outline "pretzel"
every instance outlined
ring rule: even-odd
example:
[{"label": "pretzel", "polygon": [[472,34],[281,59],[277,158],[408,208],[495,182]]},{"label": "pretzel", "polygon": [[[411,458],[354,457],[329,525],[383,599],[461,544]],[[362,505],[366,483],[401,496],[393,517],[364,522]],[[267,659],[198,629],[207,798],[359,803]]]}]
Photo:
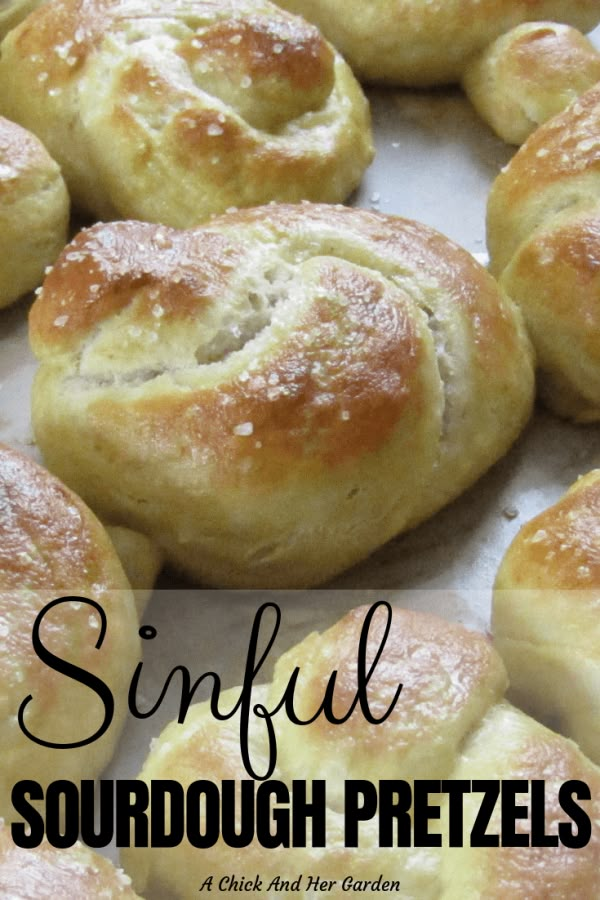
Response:
[{"label": "pretzel", "polygon": [[54,0],[41,6],[4,39],[0,62],[0,110],[36,133],[60,164],[75,205],[98,218],[132,217],[186,228],[232,206],[248,206],[275,199],[293,201],[308,199],[333,202],[345,199],[357,185],[373,154],[368,105],[347,64],[312,26],[262,0],[177,0],[168,4],[157,0]]},{"label": "pretzel", "polygon": [[576,29],[552,22],[524,23],[504,34],[468,63],[462,77],[462,86],[478,112],[505,142],[521,145],[535,129],[562,110],[600,80],[600,54],[589,40]]},{"label": "pretzel", "polygon": [[600,586],[600,470],[595,470],[578,480],[558,502],[523,526],[504,557],[496,579],[493,608],[493,627],[495,643],[508,668],[511,684],[511,695],[519,706],[575,740],[592,760],[600,763],[600,617],[598,613],[598,597]]},{"label": "pretzel", "polygon": [[[403,690],[390,716],[378,725],[367,721],[360,704],[342,724],[329,723],[322,714],[310,725],[291,724],[286,708],[272,717],[279,752],[271,780],[284,783],[295,796],[295,783],[315,799],[317,781],[325,781],[325,842],[313,847],[310,821],[307,841],[297,842],[265,847],[256,835],[247,845],[237,847],[224,838],[235,828],[239,834],[243,808],[239,784],[248,777],[240,756],[240,713],[224,722],[213,717],[209,701],[193,706],[182,725],[172,721],[154,743],[139,777],[149,785],[173,778],[186,792],[194,784],[212,782],[219,791],[227,780],[236,784],[236,822],[224,800],[217,839],[199,848],[185,837],[177,847],[134,847],[122,850],[122,859],[138,891],[181,900],[191,900],[212,875],[212,890],[232,898],[259,874],[264,894],[277,877],[289,888],[279,889],[283,897],[314,897],[316,876],[327,884],[328,896],[342,897],[380,879],[399,886],[392,892],[403,898],[447,900],[469,897],[591,897],[595,895],[600,839],[595,828],[588,845],[577,850],[566,846],[510,846],[510,826],[501,846],[491,847],[478,840],[475,821],[482,805],[481,788],[470,783],[545,780],[545,832],[551,836],[566,816],[557,799],[561,784],[572,778],[586,782],[594,799],[584,805],[588,816],[598,817],[600,772],[573,744],[521,713],[503,699],[507,679],[501,660],[486,637],[433,616],[394,608],[386,641],[386,616],[377,610],[368,631],[366,660],[369,667],[384,644],[366,691],[371,714],[382,717],[401,682]],[[357,687],[357,649],[366,614],[365,608],[352,611],[323,634],[313,634],[279,658],[271,684],[253,692],[252,704],[261,703],[270,711],[278,704],[293,671],[299,669],[293,695],[294,712],[303,721],[316,714],[333,671],[337,673],[330,706],[339,719],[349,711]],[[440,836],[440,846],[425,846],[417,837],[418,783],[429,788],[433,811],[425,829]],[[464,816],[449,843],[449,796],[434,793],[445,779],[469,788],[461,800]],[[366,791],[358,828],[358,846],[344,839],[353,808],[348,801],[348,783]],[[266,753],[265,722],[257,718],[250,729],[253,757],[263,767]],[[200,812],[200,833],[214,835],[214,802]],[[410,810],[411,832],[403,815],[389,830],[385,821],[400,796],[400,808]],[[231,688],[219,701],[220,712],[233,710],[239,691]],[[499,836],[500,812],[497,808],[484,829]],[[276,834],[275,821],[263,812],[259,820]],[[521,835],[531,833],[531,822],[512,824]],[[188,822],[194,820],[194,802],[188,792]],[[403,781],[413,790],[413,808],[407,800]],[[278,825],[290,806],[281,800]],[[245,835],[253,813],[245,809]],[[527,796],[517,794],[517,803],[527,804]],[[315,805],[322,811],[323,789]],[[394,835],[389,845],[381,836]],[[373,806],[372,790],[380,796]]]},{"label": "pretzel", "polygon": [[[99,522],[81,500],[41,467],[18,452],[0,444],[0,671],[1,695],[0,740],[2,763],[0,778],[0,815],[14,815],[10,793],[17,782],[29,778],[44,786],[57,779],[77,780],[96,777],[110,760],[125,716],[126,700],[124,689],[139,659],[140,647],[134,598],[115,551]],[[50,666],[33,641],[37,620],[41,647],[103,680],[115,699],[115,713],[109,728],[92,743],[70,749],[63,746],[85,740],[98,731],[106,715],[102,700],[89,686]],[[103,629],[99,605],[107,619],[104,639],[96,646]],[[75,598],[67,602],[54,602],[66,597]]]},{"label": "pretzel", "polygon": [[538,356],[540,393],[547,405],[558,414],[582,422],[598,421],[600,400],[600,278],[596,261],[600,252],[596,181],[600,166],[600,89],[598,85],[585,93],[560,114],[535,131],[494,182],[488,201],[487,232],[492,271],[499,277],[502,286],[523,311]]},{"label": "pretzel", "polygon": [[225,216],[187,233],[141,223],[117,223],[84,230],[65,251],[49,275],[30,315],[30,338],[41,365],[34,387],[33,416],[36,438],[50,468],[77,490],[105,520],[121,522],[152,537],[176,566],[194,579],[220,585],[267,587],[317,584],[361,559],[392,536],[426,518],[467,487],[510,447],[531,411],[532,371],[529,344],[513,307],[500,294],[495,283],[470,255],[428,227],[398,218],[346,208],[305,204],[262,207]]}]

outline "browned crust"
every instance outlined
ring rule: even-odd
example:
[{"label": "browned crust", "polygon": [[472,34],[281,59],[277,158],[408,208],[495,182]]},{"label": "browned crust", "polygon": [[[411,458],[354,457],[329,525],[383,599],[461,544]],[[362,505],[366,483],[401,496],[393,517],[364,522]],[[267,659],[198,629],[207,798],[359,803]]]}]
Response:
[{"label": "browned crust", "polygon": [[543,587],[556,589],[573,590],[572,598],[576,603],[579,590],[591,590],[600,587],[600,470],[595,470],[577,481],[560,500],[523,526],[504,559],[496,584],[499,589],[531,589]]},{"label": "browned crust", "polygon": [[[20,589],[58,593],[79,587],[83,590],[95,584],[97,592],[103,589],[126,590],[128,586],[115,553],[101,525],[80,499],[57,479],[24,455],[0,443],[0,590],[7,595]],[[16,595],[13,603],[19,604]]]},{"label": "browned crust", "polygon": [[[143,223],[118,223],[96,226],[78,236],[59,258],[30,314],[30,334],[33,347],[47,361],[64,352],[75,353],[96,327],[135,301],[135,321],[142,329],[154,326],[153,307],[160,296],[162,335],[172,325],[217,308],[239,266],[252,264],[253,255],[264,241],[282,236],[307,244],[312,229],[343,229],[367,245],[370,255],[359,268],[329,254],[326,240],[313,252],[320,261],[315,297],[269,362],[269,379],[225,382],[217,389],[199,386],[184,395],[171,391],[133,399],[121,406],[110,397],[97,399],[90,408],[90,424],[111,418],[116,430],[134,428],[142,445],[169,447],[176,436],[176,454],[190,455],[195,447],[219,447],[217,468],[232,473],[238,460],[253,456],[257,481],[268,486],[291,460],[337,466],[383,447],[400,419],[420,415],[424,401],[421,371],[425,352],[422,323],[412,297],[398,284],[366,265],[387,268],[397,259],[412,267],[417,259],[421,278],[432,279],[473,329],[473,354],[487,371],[503,370],[514,345],[514,324],[498,302],[497,285],[466,253],[430,229],[401,219],[341,208],[281,205],[237,212],[214,220],[206,227],[184,232]],[[322,405],[323,382],[313,374],[317,363],[328,373],[327,394],[333,401]],[[253,423],[252,444],[234,433],[239,423]],[[265,224],[267,237],[256,237],[251,228]],[[273,384],[283,386],[273,403]]]}]

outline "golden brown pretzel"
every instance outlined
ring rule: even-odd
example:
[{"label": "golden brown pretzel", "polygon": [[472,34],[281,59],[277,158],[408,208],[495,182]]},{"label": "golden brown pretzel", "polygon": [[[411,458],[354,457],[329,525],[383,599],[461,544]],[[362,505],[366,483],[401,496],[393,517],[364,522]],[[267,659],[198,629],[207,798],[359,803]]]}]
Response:
[{"label": "golden brown pretzel", "polygon": [[49,465],[106,517],[151,535],[164,548],[169,559],[192,577],[223,585],[267,587],[318,583],[362,558],[392,536],[426,518],[470,484],[509,448],[529,415],[533,372],[528,343],[513,307],[504,300],[492,278],[467,253],[428,227],[394,217],[346,208],[305,204],[262,207],[225,216],[187,233],[140,223],[116,223],[82,232],[59,259],[33,309],[30,324],[31,343],[42,364],[34,387],[33,414],[37,439]]},{"label": "golden brown pretzel", "polygon": [[[79,498],[32,460],[0,444],[0,708],[0,745],[3,763],[0,772],[0,815],[8,817],[12,810],[10,795],[17,780],[32,779],[44,785],[58,778],[74,780],[96,777],[111,757],[124,718],[126,702],[124,691],[139,658],[138,623],[133,596],[115,551],[100,523]],[[34,737],[59,744],[83,741],[100,729],[106,710],[102,700],[89,687],[49,666],[33,645],[35,618],[53,601],[69,595],[96,601],[105,612],[108,627],[102,644],[95,648],[103,624],[97,608],[81,600],[55,606],[44,615],[39,635],[44,647],[62,659],[93,673],[108,685],[115,700],[115,717],[108,730],[94,742],[75,749],[51,749],[26,736],[17,721],[17,712],[29,694],[32,698],[23,713],[25,726]]]},{"label": "golden brown pretzel", "polygon": [[0,117],[0,237],[2,248],[0,264],[0,308],[8,305],[41,283],[46,267],[54,261],[66,243],[69,214],[69,198],[58,165],[49,155],[42,144],[33,134],[16,124]]},{"label": "golden brown pretzel", "polygon": [[[600,771],[570,741],[551,732],[503,700],[507,677],[500,659],[486,637],[433,616],[394,608],[389,635],[367,691],[370,712],[382,717],[401,682],[404,688],[390,716],[380,725],[369,724],[358,705],[346,724],[332,724],[321,716],[311,725],[291,725],[285,711],[272,718],[278,741],[277,766],[271,778],[291,786],[294,778],[306,783],[326,779],[326,845],[264,848],[257,839],[241,850],[228,845],[222,832],[214,846],[198,849],[185,839],[175,848],[134,848],[123,851],[123,861],[137,888],[151,897],[191,900],[209,875],[214,877],[213,889],[231,873],[250,882],[259,873],[265,894],[275,876],[291,884],[301,875],[297,888],[280,891],[283,898],[314,897],[307,878],[315,874],[332,883],[327,896],[344,897],[343,879],[401,881],[393,895],[409,900],[463,900],[467,897],[487,898],[596,897],[600,838],[594,827],[590,842],[580,850],[561,846],[510,847],[510,838],[500,847],[471,846],[471,828],[483,800],[476,788],[464,796],[463,847],[448,847],[448,796],[431,795],[431,805],[440,805],[439,821],[429,821],[429,831],[443,835],[441,848],[406,845],[406,827],[398,827],[403,839],[382,847],[378,813],[360,824],[358,848],[345,846],[344,827],[348,805],[340,796],[345,782],[367,781],[382,793],[393,781],[460,780],[545,780],[545,830],[553,835],[565,815],[556,798],[560,785],[571,778],[586,782],[594,799],[584,807],[593,819],[599,812]],[[317,711],[332,671],[337,671],[332,707],[338,718],[346,714],[355,695],[357,682],[357,647],[366,609],[352,611],[325,633],[313,634],[279,658],[272,683],[254,694],[251,702],[261,701],[270,711],[277,705],[295,667],[300,670],[294,694],[294,710],[304,720]],[[140,776],[146,783],[172,777],[186,789],[193,781],[208,779],[221,788],[222,781],[248,779],[240,757],[240,716],[221,723],[212,717],[208,702],[192,707],[184,724],[170,723],[153,745]],[[367,658],[370,663],[381,644],[386,620],[378,610],[369,631]],[[254,721],[250,732],[254,757],[263,766],[266,754],[263,722]],[[240,695],[234,688],[220,699],[220,710],[230,711]],[[500,814],[497,808],[489,824],[488,834],[498,834]],[[223,896],[238,896],[225,879]],[[529,823],[521,822],[516,830],[529,833]],[[231,817],[224,812],[221,822],[223,829]]]},{"label": "golden brown pretzel", "polygon": [[313,26],[262,0],[176,0],[170,3],[154,0],[53,0],[37,10],[3,41],[0,62],[0,110],[37,133],[60,163],[75,204],[99,217],[137,218],[186,227],[233,206],[247,206],[275,199],[341,201],[356,187],[373,154],[367,102],[347,65]]},{"label": "golden brown pretzel", "polygon": [[503,140],[519,145],[537,128],[600,80],[600,54],[589,40],[575,28],[552,22],[533,22],[520,25],[501,36],[480,54],[470,61],[463,73],[462,84],[469,98],[479,113]]},{"label": "golden brown pretzel", "polygon": [[372,0],[367,4],[349,0],[277,0],[280,6],[302,15],[319,26],[325,35],[343,54],[360,78],[369,81],[421,86],[459,81],[466,64],[473,55],[479,53],[500,35],[522,22],[548,19],[570,24],[585,32],[592,29],[600,20],[600,11],[597,0],[426,0]]},{"label": "golden brown pretzel", "polygon": [[520,706],[576,740],[586,754],[598,764],[600,755],[600,470],[595,470],[578,480],[558,502],[526,524],[512,543],[503,560],[496,579],[493,610],[493,628],[496,645],[507,666],[511,683],[512,696]]},{"label": "golden brown pretzel", "polygon": [[538,357],[542,396],[549,406],[561,415],[580,421],[596,421],[600,415],[600,218],[598,203],[598,179],[600,172],[600,85],[596,85],[571,104],[568,108],[535,131],[495,181],[489,198],[487,224],[491,268],[507,292],[522,308]]}]

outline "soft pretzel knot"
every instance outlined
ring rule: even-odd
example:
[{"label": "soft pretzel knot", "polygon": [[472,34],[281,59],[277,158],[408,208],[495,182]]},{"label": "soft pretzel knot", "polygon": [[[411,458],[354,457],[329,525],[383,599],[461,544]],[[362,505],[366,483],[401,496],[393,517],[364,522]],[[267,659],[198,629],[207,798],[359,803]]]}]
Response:
[{"label": "soft pretzel knot", "polygon": [[225,216],[202,228],[183,232],[143,223],[102,224],[80,234],[58,260],[31,312],[31,342],[42,363],[33,393],[35,432],[48,464],[108,519],[126,523],[156,538],[172,561],[193,577],[219,584],[262,587],[316,584],[362,558],[393,535],[428,516],[460,492],[506,451],[526,420],[531,407],[532,367],[528,342],[517,313],[482,267],[467,253],[433,230],[403,219],[340,207],[301,204],[262,207]]},{"label": "soft pretzel knot", "polygon": [[503,33],[525,21],[550,20],[567,23],[585,32],[591,30],[600,20],[600,13],[597,0],[426,0],[372,0],[367,4],[346,0],[277,0],[280,6],[305,17],[319,26],[325,35],[343,54],[359,77],[367,81],[423,86],[459,81],[470,58],[483,50]]},{"label": "soft pretzel knot", "polygon": [[[462,847],[449,847],[447,796],[436,795],[432,802],[441,806],[439,821],[428,822],[429,831],[442,835],[442,847],[403,846],[407,834],[385,847],[378,813],[360,823],[358,847],[344,846],[344,822],[349,807],[343,796],[345,782],[371,783],[382,791],[402,779],[412,787],[415,781],[545,779],[547,834],[554,833],[564,814],[556,800],[559,784],[574,778],[588,783],[594,800],[585,806],[592,819],[599,814],[600,771],[572,744],[514,708],[503,699],[507,681],[502,661],[485,636],[429,615],[394,608],[388,635],[384,642],[388,620],[382,609],[375,612],[368,630],[366,662],[370,667],[380,646],[384,646],[367,689],[370,713],[380,719],[390,707],[399,683],[403,685],[397,704],[385,721],[373,725],[358,704],[346,722],[333,725],[320,714],[311,725],[292,725],[284,708],[272,720],[277,740],[277,766],[271,777],[292,788],[294,782],[326,780],[326,846],[299,846],[264,848],[256,838],[246,847],[233,848],[220,836],[214,845],[200,849],[186,839],[172,849],[134,848],[123,851],[123,861],[138,891],[152,897],[193,898],[206,877],[212,873],[215,885],[232,873],[251,882],[259,872],[264,890],[276,875],[290,883],[302,875],[299,890],[282,891],[281,897],[312,897],[307,876],[316,874],[335,883],[327,896],[348,896],[341,885],[348,874],[363,885],[380,877],[401,882],[394,895],[415,900],[462,900],[466,897],[594,897],[600,853],[600,839],[595,828],[590,844],[578,851],[563,847],[470,847],[470,832],[481,802],[481,793],[465,794]],[[271,710],[279,703],[294,669],[300,669],[294,689],[294,713],[303,721],[315,716],[334,670],[333,714],[340,719],[349,711],[357,690],[357,648],[367,613],[366,608],[354,610],[323,634],[314,633],[279,658],[272,683],[252,696]],[[139,777],[149,783],[172,778],[186,789],[196,780],[209,780],[221,789],[223,781],[248,779],[241,760],[239,715],[223,723],[212,717],[209,702],[192,707],[183,724],[170,723],[154,744]],[[264,723],[255,722],[250,727],[252,759],[261,767],[267,754]],[[221,712],[230,712],[240,694],[235,688],[222,697]],[[233,831],[229,804],[220,822],[224,833]],[[499,833],[499,811],[491,820],[488,833]],[[380,797],[381,822],[385,820],[386,802]],[[201,813],[200,832],[206,834],[206,817]],[[528,834],[529,825],[522,821],[516,828]],[[225,896],[237,894],[225,882]],[[240,828],[239,792],[236,825]]]},{"label": "soft pretzel knot", "polygon": [[4,41],[0,63],[0,105],[10,117],[28,126],[42,138],[61,165],[75,203],[99,217],[137,218],[186,227],[233,206],[247,206],[275,199],[341,201],[356,187],[373,154],[368,105],[348,66],[314,27],[266,2],[243,0],[150,0],[50,0]]},{"label": "soft pretzel knot", "polygon": [[522,308],[538,357],[541,393],[546,403],[559,414],[582,422],[599,420],[600,412],[600,271],[597,266],[600,250],[600,220],[598,210],[598,179],[600,172],[600,85],[596,85],[575,101],[563,112],[535,131],[495,181],[488,202],[488,243],[492,269],[507,292]]},{"label": "soft pretzel knot", "polygon": [[[84,503],[58,480],[22,454],[0,444],[0,713],[0,745],[2,749],[2,768],[0,772],[0,816],[14,814],[10,793],[17,781],[30,778],[45,786],[56,779],[96,778],[111,759],[126,714],[125,688],[141,656],[137,617],[133,595],[113,546],[100,523]],[[100,697],[91,697],[89,687],[46,665],[34,643],[35,623],[41,615],[38,629],[45,649],[105,682],[115,698],[115,715],[107,730],[95,742],[70,748],[44,746],[33,738],[56,744],[76,743],[94,734],[103,723],[105,709]],[[17,718],[24,699],[30,695],[22,720],[30,736],[26,735]],[[74,598],[68,602],[54,602],[66,597]]]},{"label": "soft pretzel knot", "polygon": [[551,22],[533,22],[520,25],[504,34],[469,62],[463,73],[462,84],[469,98],[479,113],[503,140],[519,145],[539,126],[560,112],[581,94],[600,80],[600,53],[588,39],[576,29],[567,25]]},{"label": "soft pretzel knot", "polygon": [[523,526],[504,557],[496,579],[493,610],[494,639],[509,671],[512,695],[518,704],[574,739],[596,764],[600,758],[600,469],[580,478],[558,502]]}]

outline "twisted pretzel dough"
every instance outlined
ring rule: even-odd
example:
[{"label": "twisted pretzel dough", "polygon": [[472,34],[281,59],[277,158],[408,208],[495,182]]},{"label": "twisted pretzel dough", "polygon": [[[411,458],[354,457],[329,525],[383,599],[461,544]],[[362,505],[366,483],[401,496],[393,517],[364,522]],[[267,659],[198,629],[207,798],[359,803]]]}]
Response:
[{"label": "twisted pretzel dough", "polygon": [[[98,776],[112,755],[127,706],[124,689],[141,654],[134,598],[115,551],[99,522],[78,498],[59,481],[23,455],[0,444],[0,710],[0,748],[3,763],[0,772],[0,815],[14,815],[10,797],[15,782],[30,778],[44,785],[59,777],[74,781]],[[104,719],[103,702],[86,686],[49,667],[35,652],[32,635],[35,617],[52,600],[65,596],[88,597],[98,602],[107,614],[107,633],[100,648],[95,648],[101,622],[95,609],[80,603],[58,605],[46,615],[41,633],[45,648],[102,679],[110,688],[116,701],[114,722],[102,737],[87,746],[71,749],[53,749],[42,746],[25,736],[17,721],[17,710],[28,695],[34,697],[24,714],[29,731],[45,740],[61,743],[81,740],[95,733]]]},{"label": "twisted pretzel dough", "polygon": [[582,422],[599,420],[600,414],[600,221],[598,209],[598,179],[600,172],[600,83],[585,93],[560,114],[535,131],[495,181],[488,202],[487,226],[491,268],[507,292],[522,308],[538,357],[540,389],[544,400],[558,414]]},{"label": "twisted pretzel dough", "polygon": [[279,5],[314,22],[342,53],[358,76],[363,80],[422,87],[459,81],[466,65],[472,56],[482,51],[499,36],[522,22],[548,19],[573,25],[585,33],[600,22],[600,10],[597,0],[371,0],[367,4],[344,0],[277,0]]},{"label": "twisted pretzel dough", "polygon": [[598,610],[600,583],[600,470],[595,470],[578,480],[561,499],[522,528],[504,557],[496,579],[493,610],[493,628],[495,641],[509,672],[512,695],[520,706],[573,738],[591,759],[600,763],[600,616]]},{"label": "twisted pretzel dough", "polygon": [[66,188],[58,166],[35,136],[16,124],[0,117],[0,229],[2,252],[0,263],[0,308],[5,307],[41,283],[45,268],[54,261],[66,243],[69,214],[69,201]]},{"label": "twisted pretzel dough", "polygon": [[0,107],[9,116],[37,133],[61,165],[75,204],[101,218],[135,218],[188,227],[232,206],[247,206],[275,199],[343,201],[357,185],[373,154],[367,102],[347,65],[313,26],[261,0],[179,0],[166,4],[159,0],[56,0],[43,5],[3,41],[0,63]]},{"label": "twisted pretzel dough", "polygon": [[[400,683],[404,685],[394,712],[383,724],[369,725],[358,706],[346,724],[332,725],[321,716],[310,726],[292,725],[284,712],[273,717],[280,752],[274,778],[291,785],[293,779],[327,779],[327,846],[264,849],[257,841],[242,849],[231,848],[221,839],[213,848],[198,850],[185,840],[176,848],[134,848],[123,851],[123,859],[137,889],[152,896],[191,900],[209,873],[217,881],[230,873],[250,879],[260,872],[265,888],[276,874],[290,881],[302,874],[301,890],[282,891],[281,897],[313,897],[307,886],[308,873],[338,881],[328,896],[343,897],[341,880],[350,873],[357,879],[399,879],[402,889],[394,895],[409,900],[463,900],[467,898],[596,897],[600,839],[596,828],[589,844],[579,851],[561,847],[470,847],[470,830],[481,802],[481,794],[464,795],[464,847],[449,847],[447,797],[441,800],[440,822],[429,821],[428,830],[443,834],[442,848],[379,846],[378,816],[360,824],[358,849],[344,847],[343,802],[340,797],[344,779],[370,781],[430,779],[545,779],[547,834],[554,833],[564,815],[556,799],[558,786],[568,779],[580,779],[589,785],[594,800],[585,807],[592,819],[600,813],[600,772],[571,742],[551,732],[502,700],[507,678],[499,656],[484,636],[428,615],[394,608],[389,638],[368,688],[370,710],[382,716]],[[313,634],[279,658],[272,684],[252,696],[272,710],[279,701],[295,666],[300,669],[294,696],[295,711],[304,719],[316,713],[332,671],[337,670],[333,707],[338,717],[347,712],[356,692],[357,646],[365,609],[353,611],[323,634]],[[171,723],[154,744],[139,777],[148,782],[171,777],[186,787],[197,778],[217,782],[248,778],[240,759],[239,718],[220,723],[212,717],[208,702],[191,708],[184,724]],[[382,641],[383,623],[378,612],[369,632],[369,662]],[[251,732],[254,760],[265,752],[264,727],[254,722]],[[221,698],[220,711],[231,711],[240,693],[234,689]],[[499,810],[489,825],[489,834],[499,833]],[[224,896],[236,896],[235,891],[224,891]]]},{"label": "twisted pretzel dough", "polygon": [[551,22],[537,22],[520,25],[498,38],[481,54],[470,61],[463,74],[462,83],[464,90],[478,112],[502,139],[509,143],[521,145],[535,129],[561,111],[580,95],[600,81],[600,54],[589,40],[574,28]]},{"label": "twisted pretzel dough", "polygon": [[98,226],[80,234],[60,258],[33,309],[29,325],[32,345],[42,364],[34,386],[33,415],[36,437],[49,465],[105,516],[153,536],[173,563],[193,577],[222,585],[269,587],[318,583],[358,561],[392,536],[426,518],[468,486],[510,447],[530,413],[532,385],[530,349],[518,316],[487,273],[467,253],[428,227],[397,218],[347,208],[307,205],[263,207],[223,217],[188,233],[135,222]]}]

